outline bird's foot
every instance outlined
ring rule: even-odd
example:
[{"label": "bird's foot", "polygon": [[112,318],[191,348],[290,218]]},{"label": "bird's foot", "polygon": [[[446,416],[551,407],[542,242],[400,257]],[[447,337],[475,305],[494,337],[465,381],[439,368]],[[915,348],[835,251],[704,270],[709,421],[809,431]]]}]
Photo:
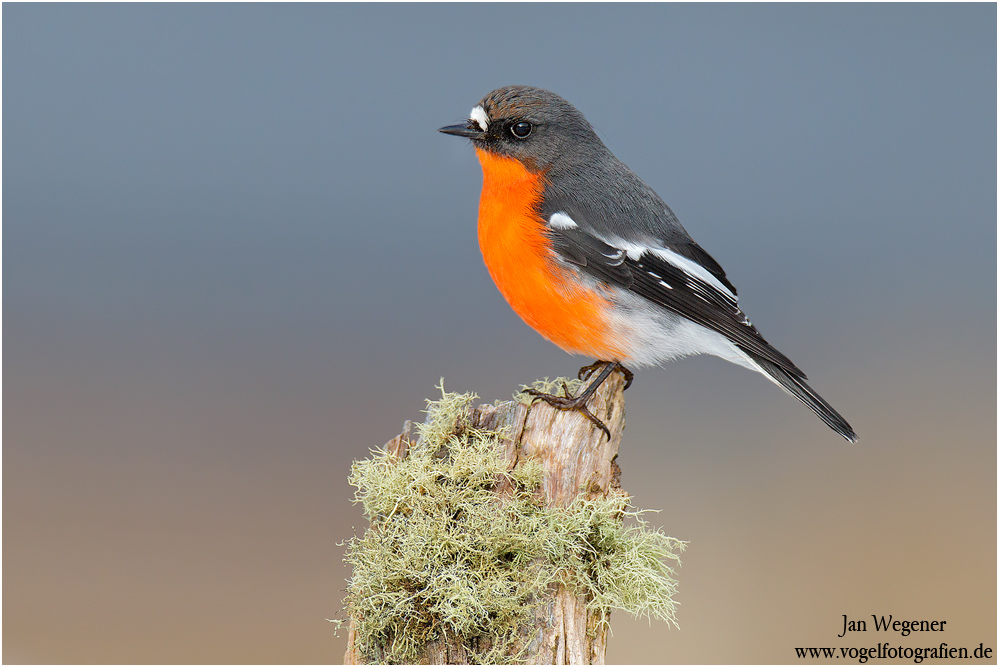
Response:
[{"label": "bird's foot", "polygon": [[580,380],[587,380],[599,366],[604,366],[595,380],[591,383],[577,397],[572,397],[567,385],[563,380],[562,385],[564,396],[546,393],[532,388],[524,388],[523,393],[532,396],[534,400],[542,400],[549,405],[560,410],[574,410],[580,412],[605,433],[610,440],[611,435],[607,426],[588,409],[586,403],[608,376],[615,370],[620,369],[626,378],[625,390],[630,386],[634,374],[617,362],[598,361],[579,370],[578,376]]},{"label": "bird's foot", "polygon": [[624,390],[627,390],[631,385],[634,378],[634,373],[618,362],[609,362],[598,360],[593,363],[582,367],[578,372],[577,377],[581,380],[587,380],[597,369],[602,367],[611,366],[621,371],[624,376],[625,381]]},{"label": "bird's foot", "polygon": [[609,430],[603,422],[590,412],[586,404],[590,395],[585,391],[576,397],[572,397],[566,384],[563,382],[563,389],[566,395],[564,396],[546,393],[530,388],[526,388],[521,391],[536,400],[540,400],[557,409],[566,411],[573,410],[580,412],[597,427],[605,432],[609,440],[611,435]]}]

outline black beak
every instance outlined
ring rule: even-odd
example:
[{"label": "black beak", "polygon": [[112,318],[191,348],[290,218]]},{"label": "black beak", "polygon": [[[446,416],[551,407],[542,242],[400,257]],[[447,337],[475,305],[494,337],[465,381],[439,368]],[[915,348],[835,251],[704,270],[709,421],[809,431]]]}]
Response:
[{"label": "black beak", "polygon": [[473,139],[481,139],[485,134],[474,121],[467,121],[466,123],[442,127],[438,131],[442,133]]}]

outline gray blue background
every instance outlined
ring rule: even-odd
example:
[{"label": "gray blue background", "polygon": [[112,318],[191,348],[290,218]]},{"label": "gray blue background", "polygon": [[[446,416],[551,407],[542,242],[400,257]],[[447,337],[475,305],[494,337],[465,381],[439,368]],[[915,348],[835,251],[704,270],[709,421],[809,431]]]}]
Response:
[{"label": "gray blue background", "polygon": [[[524,325],[505,304],[483,268],[474,231],[481,172],[467,142],[435,133],[439,126],[462,121],[482,94],[513,82],[550,88],[579,106],[611,149],[665,198],[697,241],[725,267],[754,323],[856,427],[862,442],[851,447],[764,378],[715,359],[695,358],[640,372],[627,395],[628,425],[619,461],[636,507],[662,509],[651,521],[690,543],[680,573],[680,631],[614,614],[610,662],[793,662],[797,646],[996,645],[996,5],[598,5],[270,5],[3,5],[3,184],[4,280],[3,619],[5,662],[336,662],[345,645],[324,619],[338,616],[346,572],[339,544],[365,525],[345,483],[350,462],[388,440],[434,396],[436,381],[491,401],[540,376],[571,375],[586,359],[567,356]],[[948,620],[946,633],[923,637],[868,633],[838,640],[844,616]]]}]

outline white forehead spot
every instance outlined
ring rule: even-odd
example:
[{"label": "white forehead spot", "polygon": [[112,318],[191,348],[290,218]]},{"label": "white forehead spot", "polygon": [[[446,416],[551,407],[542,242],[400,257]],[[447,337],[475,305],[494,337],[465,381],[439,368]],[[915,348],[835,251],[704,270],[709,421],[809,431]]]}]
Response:
[{"label": "white forehead spot", "polygon": [[550,216],[548,225],[555,229],[568,230],[577,228],[578,226],[572,218],[563,212],[556,212]]},{"label": "white forehead spot", "polygon": [[475,121],[480,127],[482,131],[487,131],[488,129],[489,118],[484,109],[481,105],[477,105],[470,111],[470,119]]}]

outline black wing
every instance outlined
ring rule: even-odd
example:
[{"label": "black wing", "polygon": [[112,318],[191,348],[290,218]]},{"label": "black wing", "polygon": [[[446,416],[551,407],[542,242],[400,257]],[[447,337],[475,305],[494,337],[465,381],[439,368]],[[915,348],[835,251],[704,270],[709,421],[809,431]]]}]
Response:
[{"label": "black wing", "polygon": [[[620,247],[597,237],[578,227],[548,227],[554,247],[561,258],[596,278],[628,290],[666,309],[723,335],[744,351],[772,363],[798,378],[806,379],[805,374],[790,360],[767,342],[738,307],[734,290],[723,289],[668,260],[670,250],[653,246],[642,248],[636,244],[622,242]],[[711,259],[718,272],[702,267],[706,272],[716,276],[721,270]],[[708,256],[701,248],[691,241],[689,245]]]}]

